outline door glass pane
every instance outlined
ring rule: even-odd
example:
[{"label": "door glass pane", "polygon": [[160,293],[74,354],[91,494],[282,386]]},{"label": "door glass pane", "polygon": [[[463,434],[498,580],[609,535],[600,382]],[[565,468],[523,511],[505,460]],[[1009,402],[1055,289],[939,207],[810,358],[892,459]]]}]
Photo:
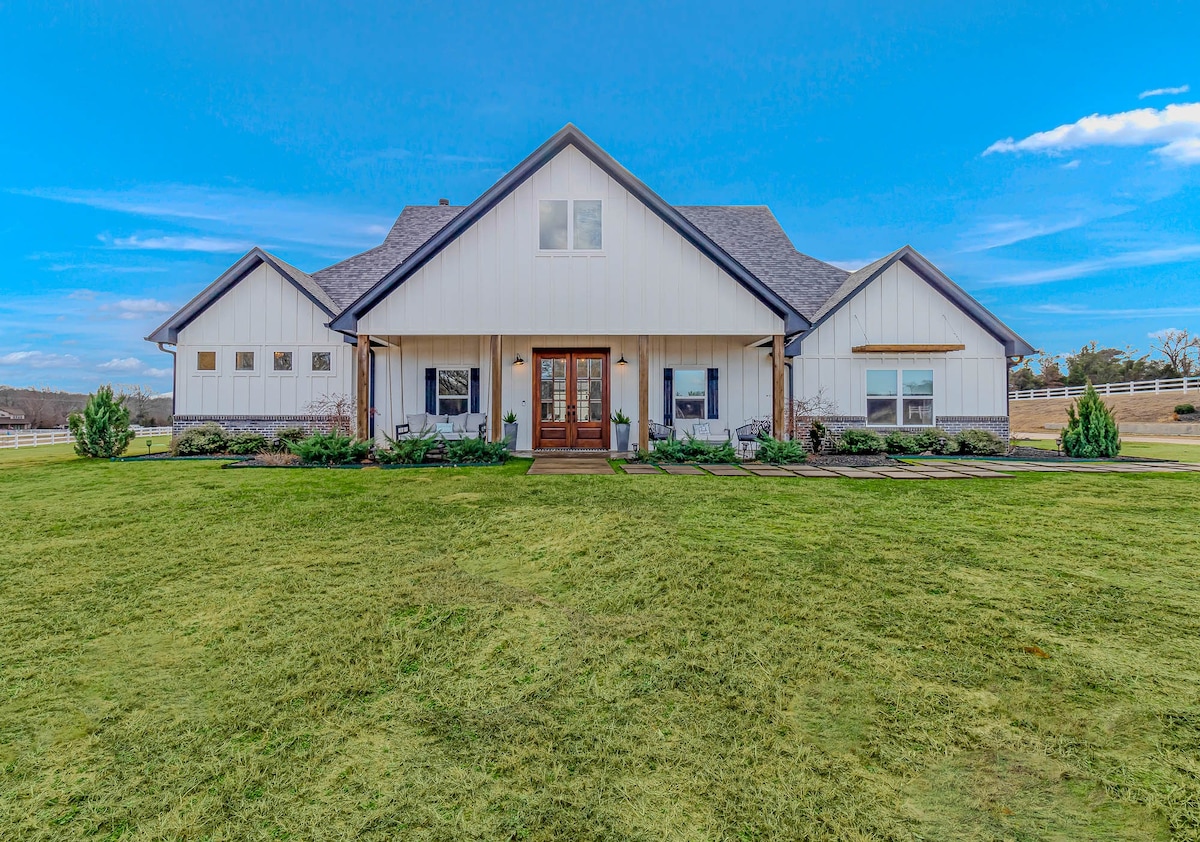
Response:
[{"label": "door glass pane", "polygon": [[903,370],[903,396],[933,396],[933,370]]},{"label": "door glass pane", "polygon": [[896,401],[892,399],[867,399],[867,420],[870,425],[894,426],[897,422],[896,415]]},{"label": "door glass pane", "polygon": [[866,375],[867,396],[897,396],[896,370],[867,370]]},{"label": "door glass pane", "polygon": [[586,379],[589,375],[589,359],[576,359],[576,373],[577,379]]},{"label": "door glass pane", "polygon": [[567,200],[539,200],[539,245],[541,249],[560,250],[567,250]]},{"label": "door glass pane", "polygon": [[566,422],[567,395],[566,358],[548,358],[542,360],[540,366],[539,389],[540,419],[544,422]]},{"label": "door glass pane", "polygon": [[601,248],[601,200],[576,200],[573,207],[574,223],[574,248],[584,250],[597,250]]},{"label": "door glass pane", "polygon": [[557,358],[553,360],[553,376],[557,379],[566,377],[566,368],[567,362],[565,358]]}]

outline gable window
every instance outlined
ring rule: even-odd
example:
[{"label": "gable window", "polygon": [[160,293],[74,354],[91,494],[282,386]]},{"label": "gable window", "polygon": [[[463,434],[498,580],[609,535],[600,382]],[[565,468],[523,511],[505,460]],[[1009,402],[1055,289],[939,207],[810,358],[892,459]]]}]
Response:
[{"label": "gable window", "polygon": [[253,371],[255,368],[255,353],[252,351],[237,351],[235,354],[235,371]]},{"label": "gable window", "polygon": [[314,372],[331,372],[331,352],[325,351],[320,352],[312,352],[311,361],[311,370]]},{"label": "gable window", "polygon": [[216,371],[216,351],[197,351],[197,362],[196,367],[198,371]]},{"label": "gable window", "polygon": [[277,351],[273,353],[273,370],[279,372],[289,372],[293,370],[292,352],[288,351]]},{"label": "gable window", "polygon": [[707,387],[708,376],[706,369],[675,369],[673,374],[674,410],[674,419],[682,420],[706,419],[708,402]]},{"label": "gable window", "polygon": [[468,412],[469,396],[470,370],[466,368],[448,368],[437,370],[437,415],[455,415]]},{"label": "gable window", "polygon": [[539,200],[539,248],[543,250],[558,251],[576,250],[581,251],[594,251],[602,249],[602,200]]},{"label": "gable window", "polygon": [[867,424],[874,426],[932,426],[934,422],[933,404],[934,390],[933,370],[924,369],[902,370],[888,369],[869,369],[866,374],[866,404]]}]

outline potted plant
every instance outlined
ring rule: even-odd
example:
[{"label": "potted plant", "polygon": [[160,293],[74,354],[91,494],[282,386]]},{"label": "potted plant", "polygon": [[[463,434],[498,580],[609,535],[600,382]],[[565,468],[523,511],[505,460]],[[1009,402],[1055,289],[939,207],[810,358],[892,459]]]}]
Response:
[{"label": "potted plant", "polygon": [[628,452],[629,448],[630,418],[622,412],[624,410],[618,409],[611,419],[615,426],[616,436],[616,450],[619,452]]},{"label": "potted plant", "polygon": [[503,417],[503,431],[506,448],[511,452],[515,450],[518,426],[517,421],[517,417],[513,411],[509,410]]}]

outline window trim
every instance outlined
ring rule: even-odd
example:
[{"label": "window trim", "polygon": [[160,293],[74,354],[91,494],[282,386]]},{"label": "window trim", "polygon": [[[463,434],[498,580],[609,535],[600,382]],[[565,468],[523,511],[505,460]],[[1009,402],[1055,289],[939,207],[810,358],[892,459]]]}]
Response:
[{"label": "window trim", "polygon": [[[196,350],[195,372],[199,374],[208,375],[214,375],[218,373],[219,369],[219,353],[215,350]],[[200,368],[199,354],[212,354],[212,368]]]},{"label": "window trim", "polygon": [[[257,365],[257,355],[256,350],[243,350],[234,350],[234,364],[233,369],[235,375],[246,375],[258,372]],[[250,354],[252,364],[251,368],[245,369],[238,366],[238,354]]]},{"label": "window trim", "polygon": [[[934,368],[880,368],[865,368],[864,375],[864,413],[868,427],[891,428],[928,428],[936,426],[937,419],[935,410],[937,392],[936,373]],[[867,381],[871,371],[890,371],[894,373],[896,394],[892,396],[886,395],[870,395]],[[930,380],[932,384],[932,395],[904,395],[904,373],[919,372],[930,372]],[[930,404],[930,423],[905,423],[904,404],[905,400],[928,400]],[[870,419],[869,406],[870,401],[886,401],[892,401],[895,415],[895,423],[888,424],[872,423]]]},{"label": "window trim", "polygon": [[[271,350],[271,360],[272,364],[268,373],[274,376],[293,376],[297,375],[296,364],[297,351],[293,348],[279,348]],[[276,355],[282,353],[287,353],[291,355],[291,368],[282,370],[275,368]]]},{"label": "window trim", "polygon": [[[309,361],[310,365],[308,373],[313,376],[327,377],[335,375],[335,365],[334,354],[332,350],[313,350],[309,349]],[[329,368],[324,370],[317,369],[313,368],[313,360],[316,354],[325,354],[329,360]]]},{"label": "window trim", "polygon": [[[672,420],[677,421],[699,422],[715,420],[710,418],[708,414],[709,401],[708,388],[708,367],[674,367],[672,371]],[[703,385],[703,391],[701,395],[687,395],[681,396],[676,393],[679,381],[680,372],[698,372],[701,376],[701,381]],[[679,413],[678,402],[681,398],[688,401],[702,400],[702,412],[698,418],[684,418]]]},{"label": "window trim", "polygon": [[[601,197],[581,196],[577,197],[558,197],[554,198],[544,197],[538,199],[538,208],[537,251],[541,254],[554,255],[569,254],[592,255],[603,255],[605,246],[606,210],[606,200]],[[563,249],[542,248],[541,244],[540,209],[541,202],[562,201],[567,203],[567,230],[566,237],[567,247]],[[574,248],[575,216],[574,211],[576,201],[595,201],[600,203],[600,247],[595,249]]]},{"label": "window trim", "polygon": [[[437,415],[451,416],[470,412],[470,400],[471,366],[450,365],[452,366],[436,366],[435,393],[434,407]],[[446,395],[441,392],[441,375],[443,371],[450,372],[464,372],[467,390],[465,395]],[[456,413],[442,412],[442,399],[465,401],[465,408],[462,413]]]}]

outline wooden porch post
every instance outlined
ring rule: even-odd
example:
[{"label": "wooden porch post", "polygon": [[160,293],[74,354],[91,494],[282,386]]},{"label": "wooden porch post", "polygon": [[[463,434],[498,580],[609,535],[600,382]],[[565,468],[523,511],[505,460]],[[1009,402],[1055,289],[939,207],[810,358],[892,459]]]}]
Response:
[{"label": "wooden porch post", "polygon": [[502,415],[503,411],[502,386],[501,335],[491,335],[490,340],[491,373],[490,378],[490,409],[489,416],[491,435],[491,441],[496,442],[502,440]]},{"label": "wooden porch post", "polygon": [[785,422],[785,400],[784,335],[777,334],[773,336],[772,357],[773,382],[772,427],[774,437],[781,442],[786,439]]},{"label": "wooden porch post", "polygon": [[369,336],[365,334],[358,334],[356,353],[356,407],[357,411],[356,426],[357,437],[361,440],[369,439],[370,421],[370,378],[369,374],[370,344]]},{"label": "wooden porch post", "polygon": [[638,335],[638,447],[640,452],[646,452],[649,448],[649,337],[645,335]]}]

